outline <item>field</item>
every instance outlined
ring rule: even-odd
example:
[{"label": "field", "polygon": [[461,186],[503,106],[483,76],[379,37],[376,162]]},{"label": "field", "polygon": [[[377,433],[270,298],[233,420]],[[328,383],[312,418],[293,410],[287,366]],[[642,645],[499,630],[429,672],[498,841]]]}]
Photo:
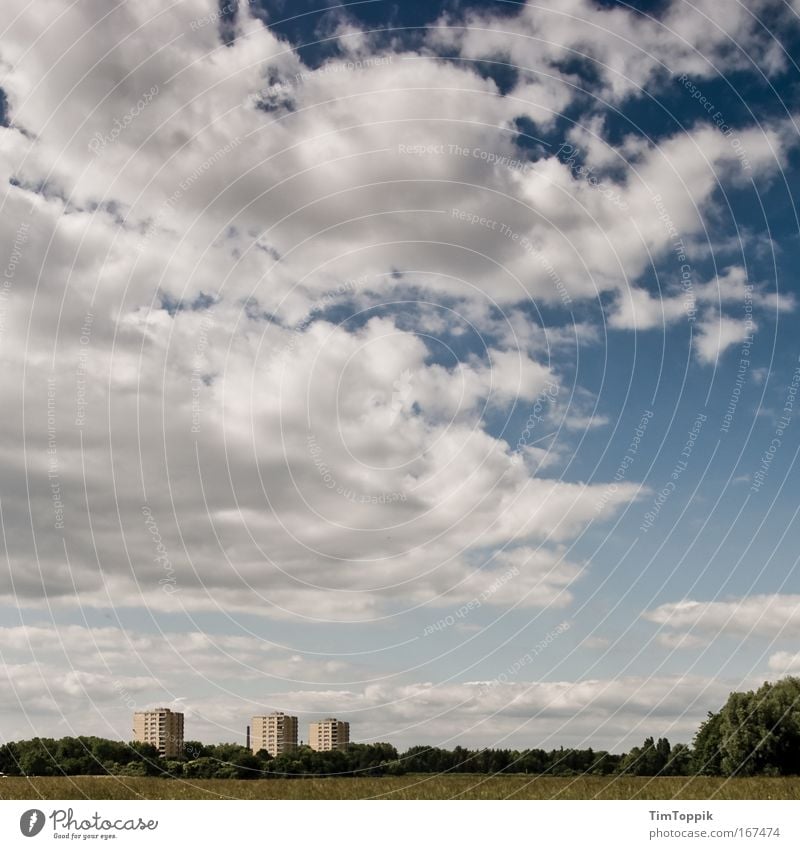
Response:
[{"label": "field", "polygon": [[30,778],[7,777],[0,779],[0,799],[275,799],[617,799],[800,799],[800,778],[759,778],[755,779],[604,777],[554,778],[516,775],[497,777],[474,775],[418,775],[380,778],[282,779],[245,781],[213,779],[185,781],[176,779],[96,777]]}]

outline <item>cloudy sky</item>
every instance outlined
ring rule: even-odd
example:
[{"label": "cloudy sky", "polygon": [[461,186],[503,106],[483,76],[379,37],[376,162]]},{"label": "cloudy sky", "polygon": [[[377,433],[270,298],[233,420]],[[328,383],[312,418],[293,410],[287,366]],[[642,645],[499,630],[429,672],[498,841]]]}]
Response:
[{"label": "cloudy sky", "polygon": [[308,720],[327,714],[350,720],[354,740],[477,746],[590,746],[622,750],[651,734],[684,741],[729,691],[800,670],[797,461],[800,441],[797,192],[800,182],[800,2],[718,0],[352,3],[188,0],[119,3],[7,0],[0,38],[0,165],[2,185],[0,309],[1,398],[0,739],[85,733],[129,738],[132,709],[168,704],[186,711],[188,739],[243,741],[249,715],[279,708]]}]

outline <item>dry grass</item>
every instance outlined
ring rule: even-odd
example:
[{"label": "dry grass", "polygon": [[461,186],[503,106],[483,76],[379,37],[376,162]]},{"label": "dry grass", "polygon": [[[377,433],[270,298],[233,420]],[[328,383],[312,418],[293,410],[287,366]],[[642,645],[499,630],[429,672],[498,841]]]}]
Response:
[{"label": "dry grass", "polygon": [[257,799],[671,799],[800,799],[800,778],[721,779],[711,778],[561,778],[522,776],[491,777],[476,775],[418,775],[401,777],[363,778],[240,780],[192,780],[106,777],[22,778],[0,778],[0,799]]}]

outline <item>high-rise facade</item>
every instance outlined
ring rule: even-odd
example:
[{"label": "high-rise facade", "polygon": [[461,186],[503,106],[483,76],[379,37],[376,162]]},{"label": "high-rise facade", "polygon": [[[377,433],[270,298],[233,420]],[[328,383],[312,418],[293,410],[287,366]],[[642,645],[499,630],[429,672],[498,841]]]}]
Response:
[{"label": "high-rise facade", "polygon": [[328,718],[310,723],[309,746],[316,751],[347,750],[350,739],[350,728],[349,723],[332,718]]},{"label": "high-rise facade", "polygon": [[158,708],[148,711],[134,712],[133,727],[134,740],[153,745],[162,757],[178,757],[183,754],[184,738],[184,713],[174,712],[167,708]]},{"label": "high-rise facade", "polygon": [[274,712],[268,715],[253,716],[251,720],[250,733],[250,748],[254,754],[263,749],[274,757],[297,749],[298,721],[297,717],[288,715],[281,712]]}]

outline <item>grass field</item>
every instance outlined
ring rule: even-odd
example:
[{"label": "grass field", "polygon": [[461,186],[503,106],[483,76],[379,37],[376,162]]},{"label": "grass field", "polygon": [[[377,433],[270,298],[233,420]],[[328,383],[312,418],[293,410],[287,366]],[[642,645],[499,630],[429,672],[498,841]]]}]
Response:
[{"label": "grass field", "polygon": [[96,777],[52,778],[0,778],[0,799],[287,799],[639,799],[800,799],[800,778],[759,778],[755,779],[602,777],[561,778],[521,776],[419,775],[381,778],[281,779],[248,781],[212,779],[187,781],[175,779]]}]

